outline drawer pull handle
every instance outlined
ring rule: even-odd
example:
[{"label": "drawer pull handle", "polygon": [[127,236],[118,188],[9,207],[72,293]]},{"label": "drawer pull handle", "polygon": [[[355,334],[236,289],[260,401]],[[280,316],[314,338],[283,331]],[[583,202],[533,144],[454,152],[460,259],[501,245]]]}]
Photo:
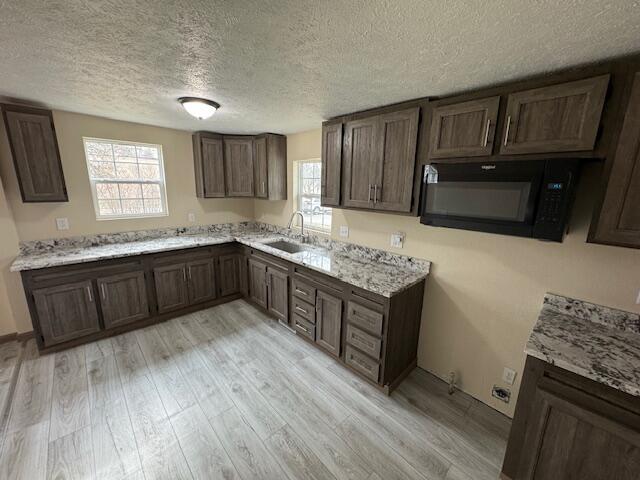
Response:
[{"label": "drawer pull handle", "polygon": [[307,314],[310,313],[306,310],[298,306],[296,306],[295,309],[304,313],[305,314]]},{"label": "drawer pull handle", "polygon": [[308,334],[310,333],[309,330],[298,323],[296,323],[296,327],[304,331],[304,332]]},{"label": "drawer pull handle", "polygon": [[310,295],[307,292],[300,289],[296,287],[295,291],[298,293],[302,294],[306,296]]}]

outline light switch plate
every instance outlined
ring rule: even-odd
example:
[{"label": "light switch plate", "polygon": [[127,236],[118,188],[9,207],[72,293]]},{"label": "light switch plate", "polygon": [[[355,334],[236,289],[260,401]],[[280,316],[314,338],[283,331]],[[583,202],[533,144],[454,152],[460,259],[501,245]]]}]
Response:
[{"label": "light switch plate", "polygon": [[69,230],[69,223],[68,218],[64,217],[60,217],[62,218],[55,218],[57,230],[61,231],[64,230]]},{"label": "light switch plate", "polygon": [[196,218],[194,213],[188,213],[188,221],[193,223],[194,222],[196,221]]},{"label": "light switch plate", "polygon": [[640,304],[640,291],[639,289],[637,298],[636,300],[636,304]]},{"label": "light switch plate", "polygon": [[340,227],[339,234],[342,237],[347,238],[349,235],[349,230],[348,226],[341,225]]},{"label": "light switch plate", "polygon": [[504,367],[503,374],[502,378],[505,383],[509,385],[513,385],[516,377],[516,371],[507,367]]},{"label": "light switch plate", "polygon": [[391,246],[397,248],[403,248],[403,245],[405,237],[404,233],[398,232],[391,234],[390,243]]}]

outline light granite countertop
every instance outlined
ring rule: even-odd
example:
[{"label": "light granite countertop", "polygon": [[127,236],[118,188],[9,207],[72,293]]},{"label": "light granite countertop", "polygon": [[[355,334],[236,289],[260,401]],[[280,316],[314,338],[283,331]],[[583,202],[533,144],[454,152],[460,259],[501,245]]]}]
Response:
[{"label": "light granite countertop", "polygon": [[[103,243],[117,240],[103,236],[99,238],[78,237],[75,241],[63,239],[32,243],[23,246],[22,252],[11,266],[11,271],[30,270],[110,259],[228,243],[237,242],[336,278],[346,283],[383,296],[389,297],[418,283],[428,275],[430,262],[330,240],[321,240],[312,236],[304,246],[305,250],[297,253],[287,253],[264,244],[277,240],[296,241],[301,237],[284,235],[279,227],[254,226],[250,224],[242,226],[234,225],[229,229],[222,228],[207,232],[182,232],[173,236],[167,234],[154,238],[145,238],[143,234],[139,240],[110,243]],[[133,237],[129,236],[120,236],[119,239]]]},{"label": "light granite countertop", "polygon": [[553,294],[546,294],[540,315],[526,346],[525,353],[569,371],[635,396],[640,396],[640,315]]}]

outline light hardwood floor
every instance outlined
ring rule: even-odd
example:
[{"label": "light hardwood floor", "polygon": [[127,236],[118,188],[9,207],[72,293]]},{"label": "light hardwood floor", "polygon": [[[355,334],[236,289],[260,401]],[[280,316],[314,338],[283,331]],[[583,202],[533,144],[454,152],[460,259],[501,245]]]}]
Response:
[{"label": "light hardwood floor", "polygon": [[326,355],[294,335],[244,301],[239,300],[147,328],[50,355],[39,356],[33,340],[27,344],[12,401],[0,456],[0,478],[14,479],[244,479],[338,479],[386,480],[401,479],[492,480],[498,477],[510,424],[507,418],[461,392],[449,397],[445,383],[417,368],[389,398]]}]

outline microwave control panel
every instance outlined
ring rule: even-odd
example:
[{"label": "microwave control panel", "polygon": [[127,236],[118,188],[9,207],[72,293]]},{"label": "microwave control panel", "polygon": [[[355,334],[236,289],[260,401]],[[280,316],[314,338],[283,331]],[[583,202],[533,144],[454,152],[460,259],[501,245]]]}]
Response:
[{"label": "microwave control panel", "polygon": [[534,237],[555,241],[562,241],[567,220],[573,198],[574,186],[578,169],[577,161],[574,168],[567,168],[569,162],[563,162],[562,168],[554,168],[554,161],[548,161],[545,170],[534,228]]}]

